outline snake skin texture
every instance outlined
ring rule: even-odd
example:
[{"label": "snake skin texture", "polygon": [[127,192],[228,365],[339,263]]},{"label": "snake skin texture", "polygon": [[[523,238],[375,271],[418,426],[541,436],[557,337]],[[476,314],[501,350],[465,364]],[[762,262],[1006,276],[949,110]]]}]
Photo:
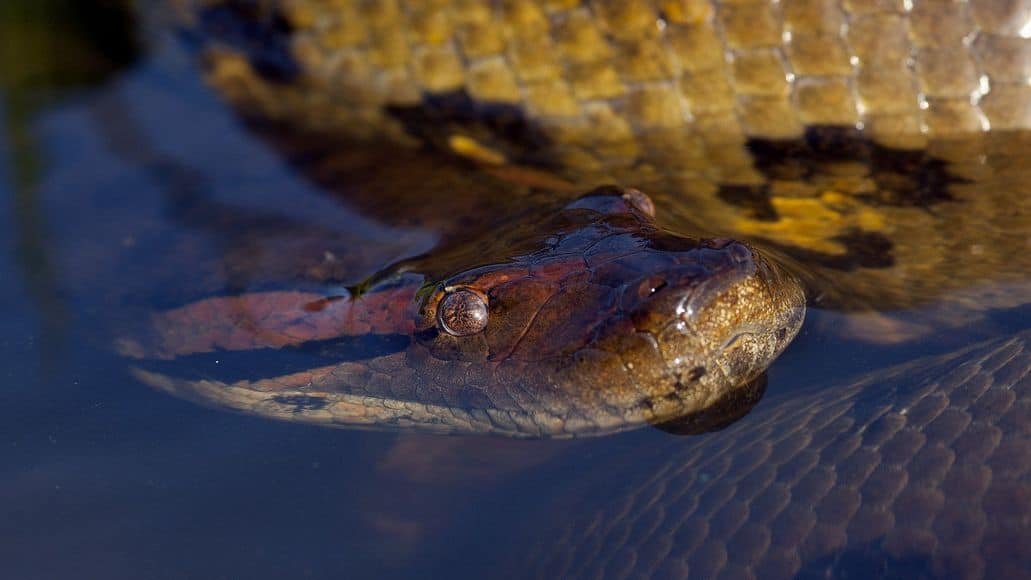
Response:
[{"label": "snake skin texture", "polygon": [[318,133],[431,145],[484,164],[529,166],[556,174],[580,192],[608,182],[635,187],[653,196],[668,227],[747,240],[795,258],[826,306],[847,309],[904,309],[950,296],[939,318],[957,326],[970,320],[959,313],[1027,303],[1029,187],[1027,134],[1031,121],[1031,10],[1025,0],[844,0],[531,1],[437,0],[430,2],[315,0],[174,0],[182,26],[200,45],[208,81],[243,114]]},{"label": "snake skin texture", "polygon": [[529,525],[537,546],[530,558],[537,576],[552,578],[815,578],[838,577],[944,578],[1022,578],[1031,571],[1031,331],[941,357],[924,359],[866,377],[858,382],[779,401],[766,401],[745,420],[723,431],[691,440],[678,439],[605,462],[607,467],[555,497],[545,510],[547,516]]},{"label": "snake skin texture", "polygon": [[[388,106],[417,106],[428,95],[466,93],[473,102],[517,107],[540,122],[546,137],[565,144],[566,165],[631,157],[627,148],[719,149],[720,144],[742,137],[793,138],[810,125],[861,125],[875,138],[897,145],[912,145],[922,139],[990,129],[1018,129],[1031,127],[1031,89],[1028,85],[1031,18],[1027,2],[988,0],[723,0],[541,0],[525,2],[461,0],[401,1],[284,0],[255,3],[265,19],[263,53],[250,52],[251,60],[263,75],[305,84],[311,121],[349,127],[385,124]],[[242,3],[199,0],[193,10],[217,21],[219,7],[240,12]],[[297,103],[262,100],[266,112],[299,114]],[[334,116],[321,115],[327,105],[333,108]]]}]

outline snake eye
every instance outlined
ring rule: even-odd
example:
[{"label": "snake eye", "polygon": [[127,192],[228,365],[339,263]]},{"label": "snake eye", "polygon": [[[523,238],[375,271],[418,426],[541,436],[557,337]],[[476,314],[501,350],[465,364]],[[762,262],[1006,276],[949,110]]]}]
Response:
[{"label": "snake eye", "polygon": [[439,326],[448,333],[455,336],[467,336],[480,332],[486,328],[488,320],[488,311],[486,299],[477,293],[467,289],[457,289],[448,293],[441,301],[438,307],[437,317]]}]

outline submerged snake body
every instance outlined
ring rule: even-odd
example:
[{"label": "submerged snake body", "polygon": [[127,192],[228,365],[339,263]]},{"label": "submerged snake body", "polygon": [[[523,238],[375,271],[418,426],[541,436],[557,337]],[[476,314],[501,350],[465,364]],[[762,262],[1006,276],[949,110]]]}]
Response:
[{"label": "submerged snake body", "polygon": [[[584,196],[529,226],[517,222],[489,233],[509,248],[508,260],[491,263],[482,256],[467,256],[463,267],[438,280],[403,264],[348,294],[271,291],[212,298],[152,316],[147,337],[122,342],[123,352],[144,360],[134,372],[145,382],[182,395],[242,411],[329,425],[529,436],[570,436],[613,432],[703,412],[753,381],[793,338],[804,316],[803,296],[799,284],[744,244],[727,240],[700,240],[673,235],[655,227],[650,200],[638,191],[606,188]],[[236,353],[251,353],[245,361],[251,379],[228,379]],[[299,357],[304,367],[290,372],[276,355]],[[209,364],[188,376],[204,358]]]},{"label": "submerged snake body", "polygon": [[529,561],[535,578],[591,578],[1024,578],[1031,569],[1031,331],[938,357],[932,357],[875,373],[853,383],[765,402],[743,422],[691,442],[669,440],[633,449],[632,455],[608,455],[597,459],[605,469],[591,469],[584,480],[568,481],[569,489],[544,501],[542,512],[530,517],[525,538],[532,548],[518,551],[516,569],[525,571]]}]

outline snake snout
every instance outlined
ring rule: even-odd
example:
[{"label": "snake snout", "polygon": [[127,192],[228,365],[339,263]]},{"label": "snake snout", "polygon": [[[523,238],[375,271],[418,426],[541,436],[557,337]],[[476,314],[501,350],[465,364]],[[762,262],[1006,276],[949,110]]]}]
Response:
[{"label": "snake snout", "polygon": [[710,306],[717,297],[725,293],[729,288],[742,283],[755,275],[757,271],[757,263],[751,249],[743,243],[732,241],[716,240],[713,248],[701,251],[701,260],[706,273],[704,279],[689,288],[675,308],[678,319],[686,323],[693,325]]},{"label": "snake snout", "polygon": [[688,384],[686,377],[697,369],[720,370],[707,379],[733,386],[755,377],[778,355],[797,332],[804,314],[803,292],[795,279],[744,243],[730,240],[704,240],[695,250],[679,254],[673,264],[640,280],[633,294],[639,300],[629,312],[636,330],[654,335],[671,375],[680,378],[681,383]]},{"label": "snake snout", "polygon": [[675,263],[659,272],[654,272],[640,280],[629,294],[634,303],[631,309],[637,329],[654,331],[661,327],[672,325],[694,327],[697,321],[710,307],[715,299],[731,288],[755,276],[758,266],[753,252],[747,245],[734,241],[715,240],[680,256]]},{"label": "snake snout", "polygon": [[687,325],[692,327],[718,296],[725,295],[728,289],[756,275],[757,265],[752,249],[738,241],[714,241],[711,247],[703,247],[691,252],[683,262],[658,276],[654,275],[643,283],[656,288],[645,306],[647,310],[661,311],[672,325]]}]

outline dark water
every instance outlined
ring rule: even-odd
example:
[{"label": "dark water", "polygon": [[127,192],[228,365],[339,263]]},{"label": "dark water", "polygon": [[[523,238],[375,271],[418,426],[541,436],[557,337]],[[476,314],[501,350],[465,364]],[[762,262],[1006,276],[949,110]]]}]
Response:
[{"label": "dark water", "polygon": [[[167,240],[185,229],[175,203],[196,194],[259,211],[342,229],[369,241],[400,240],[412,249],[428,242],[424,233],[394,230],[356,215],[295,174],[279,156],[255,139],[201,82],[190,56],[169,39],[132,41],[132,23],[92,22],[79,18],[71,3],[24,1],[0,10],[6,29],[23,33],[0,38],[6,64],[0,103],[0,291],[3,318],[0,353],[0,571],[3,578],[280,577],[481,576],[502,560],[518,556],[526,524],[513,524],[565,481],[606,468],[605,457],[673,437],[654,430],[582,443],[530,442],[404,436],[324,429],[207,409],[149,389],[127,376],[125,361],[112,354],[104,327],[117,307],[147,299],[143,281],[173,288],[181,281],[157,271]],[[796,343],[770,372],[770,391],[780,393],[853,375],[945,348],[933,341],[902,347],[857,347],[820,329],[833,327],[844,315],[816,311]],[[987,321],[983,334],[1026,327],[1026,312]],[[90,54],[79,63],[63,55]]]}]

